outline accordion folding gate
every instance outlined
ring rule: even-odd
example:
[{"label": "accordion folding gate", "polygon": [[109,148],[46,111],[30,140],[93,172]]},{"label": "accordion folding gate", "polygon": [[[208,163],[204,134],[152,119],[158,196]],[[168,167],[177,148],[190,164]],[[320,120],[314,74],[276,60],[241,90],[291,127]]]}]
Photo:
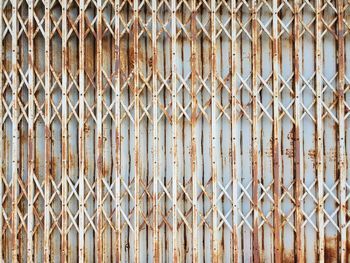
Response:
[{"label": "accordion folding gate", "polygon": [[6,262],[292,262],[348,262],[350,250],[349,205],[350,190],[349,159],[350,143],[349,92],[350,70],[350,2],[346,0],[206,0],[1,0],[0,19],[1,88],[0,111],[0,179],[0,260]]}]

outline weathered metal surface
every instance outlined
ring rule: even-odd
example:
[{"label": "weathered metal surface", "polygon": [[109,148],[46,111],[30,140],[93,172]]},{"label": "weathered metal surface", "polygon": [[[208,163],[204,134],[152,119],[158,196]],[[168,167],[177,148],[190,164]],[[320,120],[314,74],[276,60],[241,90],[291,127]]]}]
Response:
[{"label": "weathered metal surface", "polygon": [[2,0],[0,11],[0,89],[0,179],[0,262],[111,262],[325,262],[350,262],[349,221],[350,176],[348,166],[350,160],[349,97],[350,77],[350,2],[346,0],[265,0],[238,1],[234,0],[163,0]]}]

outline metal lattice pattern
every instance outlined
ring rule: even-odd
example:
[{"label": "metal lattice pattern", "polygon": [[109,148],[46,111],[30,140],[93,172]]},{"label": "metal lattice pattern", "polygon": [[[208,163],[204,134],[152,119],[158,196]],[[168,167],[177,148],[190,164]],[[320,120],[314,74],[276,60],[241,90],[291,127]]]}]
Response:
[{"label": "metal lattice pattern", "polygon": [[2,0],[0,11],[0,73],[0,158],[1,162],[0,177],[0,262],[238,262],[346,262],[350,253],[350,176],[348,166],[350,159],[350,3],[346,0],[202,0]]}]

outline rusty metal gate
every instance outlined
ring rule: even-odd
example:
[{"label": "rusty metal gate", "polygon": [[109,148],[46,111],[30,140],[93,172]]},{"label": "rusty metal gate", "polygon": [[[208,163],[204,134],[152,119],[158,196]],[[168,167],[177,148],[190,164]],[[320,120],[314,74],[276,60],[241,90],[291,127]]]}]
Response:
[{"label": "rusty metal gate", "polygon": [[0,158],[1,162],[0,179],[0,262],[11,262],[251,262],[349,262],[350,244],[350,177],[348,165],[350,154],[350,90],[350,2],[346,0],[72,0],[0,0],[1,64],[0,73]]}]

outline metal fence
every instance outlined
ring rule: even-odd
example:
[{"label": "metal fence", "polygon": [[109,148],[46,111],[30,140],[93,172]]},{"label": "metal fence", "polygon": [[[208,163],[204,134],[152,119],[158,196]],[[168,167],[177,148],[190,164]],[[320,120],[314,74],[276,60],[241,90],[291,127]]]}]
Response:
[{"label": "metal fence", "polygon": [[236,262],[342,262],[349,261],[350,172],[348,168],[350,143],[350,2],[346,0],[196,0],[0,0],[1,63],[0,67],[0,158],[1,162],[0,179],[0,262],[17,262]]}]

